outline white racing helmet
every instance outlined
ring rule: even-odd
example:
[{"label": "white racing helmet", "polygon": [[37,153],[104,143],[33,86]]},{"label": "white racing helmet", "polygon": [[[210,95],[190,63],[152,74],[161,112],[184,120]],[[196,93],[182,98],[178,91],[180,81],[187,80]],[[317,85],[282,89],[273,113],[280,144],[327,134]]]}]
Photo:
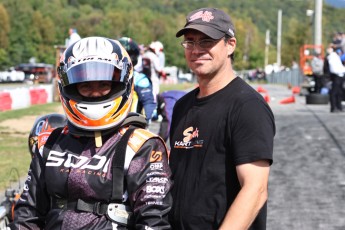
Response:
[{"label": "white racing helmet", "polygon": [[[61,58],[58,70],[59,79],[58,83],[61,102],[67,118],[70,123],[77,128],[89,131],[99,131],[109,129],[118,125],[125,119],[129,112],[132,100],[133,82],[133,68],[128,54],[118,41],[101,37],[88,37],[80,40],[66,49]],[[77,83],[88,82],[91,81],[111,81],[112,85],[110,93],[104,96],[95,98],[86,98],[79,94],[76,87]]]}]

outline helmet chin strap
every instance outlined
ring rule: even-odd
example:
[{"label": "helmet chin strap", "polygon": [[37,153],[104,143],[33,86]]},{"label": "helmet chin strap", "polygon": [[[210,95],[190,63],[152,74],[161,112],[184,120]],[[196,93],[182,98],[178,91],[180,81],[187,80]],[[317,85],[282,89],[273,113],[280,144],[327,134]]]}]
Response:
[{"label": "helmet chin strap", "polygon": [[102,135],[100,131],[95,131],[95,144],[97,148],[98,146],[98,148],[102,146]]}]

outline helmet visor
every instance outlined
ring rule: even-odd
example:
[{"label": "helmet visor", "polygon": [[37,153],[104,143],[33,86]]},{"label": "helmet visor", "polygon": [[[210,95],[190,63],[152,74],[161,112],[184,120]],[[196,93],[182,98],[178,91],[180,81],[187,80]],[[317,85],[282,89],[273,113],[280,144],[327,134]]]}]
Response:
[{"label": "helmet visor", "polygon": [[108,63],[100,62],[85,62],[78,65],[76,65],[68,69],[66,73],[62,74],[62,78],[61,80],[62,86],[66,86],[72,84],[83,82],[92,81],[106,81],[123,82],[127,80],[128,70],[128,66],[124,63],[122,70],[118,68],[114,65]]}]

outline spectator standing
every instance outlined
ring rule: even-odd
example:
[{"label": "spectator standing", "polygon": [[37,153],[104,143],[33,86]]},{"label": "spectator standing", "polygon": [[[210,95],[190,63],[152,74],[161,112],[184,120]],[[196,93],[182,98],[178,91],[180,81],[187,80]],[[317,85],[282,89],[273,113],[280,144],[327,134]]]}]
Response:
[{"label": "spectator standing", "polygon": [[69,28],[69,37],[67,47],[73,44],[81,39],[80,35],[77,33],[77,29],[73,28]]},{"label": "spectator standing", "polygon": [[336,50],[341,49],[342,38],[342,34],[341,32],[338,32],[334,33],[332,41],[332,46],[334,50],[334,51],[338,51]]},{"label": "spectator standing", "polygon": [[332,84],[330,92],[330,112],[333,113],[343,112],[342,106],[343,94],[343,79],[345,72],[345,68],[341,61],[340,57],[337,53],[333,48],[333,46],[332,46],[327,49],[328,57],[327,55],[328,66],[330,74],[330,77]]},{"label": "spectator standing", "polygon": [[173,207],[169,215],[169,219],[173,229],[266,229],[267,193],[269,170],[272,163],[273,147],[273,140],[275,132],[274,116],[269,106],[261,95],[234,73],[232,63],[236,42],[234,26],[229,16],[222,10],[211,8],[202,8],[191,12],[187,15],[185,27],[177,32],[176,37],[185,36],[182,45],[187,63],[197,77],[199,87],[191,91],[177,101],[174,107],[170,133],[170,166],[172,170],[174,185],[172,189],[173,201]]},{"label": "spectator standing", "polygon": [[164,48],[163,44],[159,41],[156,41],[156,45],[158,50],[158,55],[161,67],[162,68],[164,69],[165,65],[165,57]]},{"label": "spectator standing", "polygon": [[312,73],[315,81],[315,91],[316,93],[320,93],[321,91],[321,89],[324,85],[324,80],[323,71],[324,61],[319,52],[315,52],[311,62]]},{"label": "spectator standing", "polygon": [[146,52],[144,53],[143,58],[148,59],[150,64],[150,78],[152,83],[153,89],[153,94],[156,102],[160,89],[160,77],[165,75],[164,71],[160,63],[158,55],[159,49],[156,42],[151,42]]},{"label": "spectator standing", "polygon": [[[157,106],[153,96],[151,80],[143,73],[138,72],[134,69],[133,75],[134,81],[134,88],[136,93],[138,97],[138,101],[135,112],[141,112],[143,108],[148,125],[150,123],[153,113]],[[140,49],[136,42],[131,38],[125,37],[118,39],[128,53],[131,59],[134,66],[136,66],[140,55]]]},{"label": "spectator standing", "polygon": [[341,37],[342,35],[340,44],[342,52],[343,53],[345,53],[345,33],[344,32],[340,33],[342,34]]},{"label": "spectator standing", "polygon": [[143,65],[142,61],[142,57],[145,51],[145,46],[142,44],[140,44],[139,46],[138,44],[140,52],[138,58],[137,64],[134,66],[134,70],[138,72],[142,72],[143,70],[143,66],[141,65]]},{"label": "spectator standing", "polygon": [[299,67],[299,66],[296,60],[294,58],[292,61],[291,68],[294,69],[298,69]]},{"label": "spectator standing", "polygon": [[44,135],[38,142],[38,148],[29,148],[35,150],[23,191],[14,211],[15,221],[10,225],[11,229],[140,229],[171,229],[167,218],[172,202],[170,192],[171,183],[166,145],[158,136],[144,129],[146,122],[139,114],[129,113],[133,89],[132,67],[129,56],[118,41],[100,37],[88,37],[81,40],[67,48],[58,68],[61,103],[67,118],[67,125]]}]

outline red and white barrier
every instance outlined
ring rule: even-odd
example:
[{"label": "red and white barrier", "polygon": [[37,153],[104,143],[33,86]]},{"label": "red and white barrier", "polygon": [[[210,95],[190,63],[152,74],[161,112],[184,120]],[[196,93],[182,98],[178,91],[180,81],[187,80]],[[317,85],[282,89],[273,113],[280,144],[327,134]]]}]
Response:
[{"label": "red and white barrier", "polygon": [[11,93],[5,92],[0,92],[0,111],[2,111],[11,110],[12,106],[12,100],[10,94]]},{"label": "red and white barrier", "polygon": [[3,111],[23,108],[38,104],[43,104],[53,102],[53,85],[42,85],[38,86],[22,87],[11,89],[7,89],[0,92],[0,111]]}]

